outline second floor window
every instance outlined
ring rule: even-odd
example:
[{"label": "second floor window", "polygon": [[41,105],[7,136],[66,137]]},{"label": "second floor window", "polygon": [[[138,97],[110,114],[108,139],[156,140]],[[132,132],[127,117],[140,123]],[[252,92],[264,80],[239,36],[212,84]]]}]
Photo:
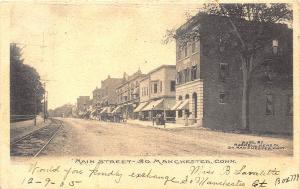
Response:
[{"label": "second floor window", "polygon": [[193,54],[196,50],[196,42],[194,40],[191,45],[192,47],[192,52]]},{"label": "second floor window", "polygon": [[225,104],[226,102],[226,96],[225,92],[220,92],[219,95],[219,103],[221,104]]},{"label": "second floor window", "polygon": [[175,91],[175,81],[171,81],[170,84],[170,91],[173,91],[171,92]]},{"label": "second floor window", "polygon": [[220,63],[219,68],[219,78],[221,81],[225,81],[225,79],[229,74],[229,68],[227,63]]},{"label": "second floor window", "polygon": [[158,86],[157,83],[154,83],[153,88],[153,92],[155,93],[159,92],[156,90],[158,90]]},{"label": "second floor window", "polygon": [[197,79],[197,66],[193,66],[191,72],[191,79],[192,81],[196,79]]},{"label": "second floor window", "polygon": [[186,44],[184,47],[184,57],[187,57],[188,55],[188,49]]}]

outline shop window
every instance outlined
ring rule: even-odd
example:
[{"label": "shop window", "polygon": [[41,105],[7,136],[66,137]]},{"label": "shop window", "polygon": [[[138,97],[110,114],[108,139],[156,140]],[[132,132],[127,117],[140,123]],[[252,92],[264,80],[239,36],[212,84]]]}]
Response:
[{"label": "shop window", "polygon": [[182,110],[179,110],[178,113],[178,117],[181,118],[182,116]]},{"label": "shop window", "polygon": [[170,91],[175,91],[175,81],[171,81],[170,84]]},{"label": "shop window", "polygon": [[225,81],[225,79],[229,74],[229,68],[227,63],[220,63],[219,68],[219,78],[221,81]]},{"label": "shop window", "polygon": [[225,104],[226,102],[226,96],[225,92],[220,92],[219,95],[219,103],[221,104]]},{"label": "shop window", "polygon": [[273,95],[271,94],[267,94],[266,97],[266,115],[274,115],[274,110]]},{"label": "shop window", "polygon": [[288,95],[287,110],[287,115],[293,115],[293,96],[292,95]]}]

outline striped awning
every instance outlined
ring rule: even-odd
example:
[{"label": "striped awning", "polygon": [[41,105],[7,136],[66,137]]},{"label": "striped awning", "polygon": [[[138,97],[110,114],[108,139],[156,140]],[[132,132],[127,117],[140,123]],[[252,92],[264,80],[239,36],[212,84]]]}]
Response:
[{"label": "striped awning", "polygon": [[100,114],[107,113],[108,113],[108,107],[104,107],[101,111]]},{"label": "striped awning", "polygon": [[160,100],[156,100],[151,102],[144,108],[143,108],[142,112],[143,111],[158,110],[158,106],[163,103],[164,99],[158,99]]},{"label": "striped awning", "polygon": [[138,112],[142,111],[142,109],[150,102],[143,102],[141,103],[140,103],[136,109],[135,108],[134,112]]},{"label": "striped awning", "polygon": [[122,106],[118,106],[110,113],[120,113],[121,111]]},{"label": "striped awning", "polygon": [[182,110],[184,109],[188,110],[189,108],[188,104],[189,106],[189,100],[187,99],[185,100],[178,106],[177,110]]},{"label": "striped awning", "polygon": [[184,101],[180,100],[178,101],[177,101],[173,107],[172,106],[171,110],[177,110],[177,109],[183,102]]}]

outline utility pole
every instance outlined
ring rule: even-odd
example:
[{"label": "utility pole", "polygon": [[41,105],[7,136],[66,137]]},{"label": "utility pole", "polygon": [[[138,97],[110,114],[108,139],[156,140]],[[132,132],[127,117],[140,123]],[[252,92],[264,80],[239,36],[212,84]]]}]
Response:
[{"label": "utility pole", "polygon": [[44,113],[44,122],[45,124],[46,116],[46,82],[44,82],[44,109],[43,107],[44,111],[43,110]]}]

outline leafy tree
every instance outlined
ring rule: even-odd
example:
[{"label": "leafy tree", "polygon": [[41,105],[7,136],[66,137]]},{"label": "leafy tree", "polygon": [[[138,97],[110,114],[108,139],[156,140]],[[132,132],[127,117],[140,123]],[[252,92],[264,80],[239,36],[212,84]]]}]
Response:
[{"label": "leafy tree", "polygon": [[[270,45],[274,39],[280,38],[284,35],[286,35],[287,30],[284,29],[285,25],[278,25],[277,23],[291,24],[292,18],[292,12],[291,7],[287,4],[204,4],[204,6],[196,16],[203,17],[201,21],[201,26],[193,29],[191,32],[177,32],[176,34],[175,29],[167,30],[163,43],[169,43],[171,38],[175,38],[180,46],[184,45],[191,40],[198,38],[201,40],[201,37],[213,36],[218,40],[219,46],[218,48],[223,51],[227,49],[234,50],[240,56],[243,79],[242,108],[242,127],[247,130],[249,130],[249,126],[248,122],[249,116],[249,101],[250,83],[254,72],[262,66],[254,63],[256,62],[254,60],[257,54],[261,53],[261,51],[266,45]],[[292,52],[287,52],[285,58],[290,58],[287,56],[291,56]]]},{"label": "leafy tree", "polygon": [[22,59],[22,49],[13,42],[10,46],[10,111],[11,115],[32,115],[41,112],[42,108],[42,104],[41,102],[43,98],[44,89],[40,80],[40,77],[37,71],[32,67],[24,64],[24,59]]}]

